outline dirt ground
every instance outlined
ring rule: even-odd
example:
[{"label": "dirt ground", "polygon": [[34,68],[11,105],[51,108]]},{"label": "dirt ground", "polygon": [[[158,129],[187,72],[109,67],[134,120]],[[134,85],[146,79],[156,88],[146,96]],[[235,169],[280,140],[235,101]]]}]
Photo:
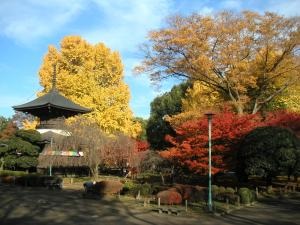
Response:
[{"label": "dirt ground", "polygon": [[152,208],[144,207],[137,203],[120,200],[115,197],[107,197],[100,199],[89,199],[81,197],[83,191],[80,185],[71,187],[67,187],[63,190],[49,190],[45,188],[37,188],[0,185],[0,225],[41,225],[59,225],[94,225],[103,224],[107,225],[114,224],[136,225],[140,224],[167,225],[172,224],[177,225],[186,224],[197,225],[202,224],[206,225],[215,224],[225,225],[234,224],[239,224],[243,225],[256,224],[264,225],[268,224],[277,225],[293,225],[300,224],[300,196],[291,199],[267,199],[262,202],[258,203],[253,207],[246,207],[224,216],[219,216],[188,212],[178,216],[174,215],[162,214],[152,211]]}]

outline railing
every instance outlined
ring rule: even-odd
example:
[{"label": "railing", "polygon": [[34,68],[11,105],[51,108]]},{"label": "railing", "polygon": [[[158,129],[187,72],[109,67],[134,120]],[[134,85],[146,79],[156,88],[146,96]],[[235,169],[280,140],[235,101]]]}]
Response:
[{"label": "railing", "polygon": [[62,119],[56,119],[54,120],[50,120],[40,121],[40,123],[37,127],[37,129],[48,129],[61,128],[64,122],[64,120]]}]

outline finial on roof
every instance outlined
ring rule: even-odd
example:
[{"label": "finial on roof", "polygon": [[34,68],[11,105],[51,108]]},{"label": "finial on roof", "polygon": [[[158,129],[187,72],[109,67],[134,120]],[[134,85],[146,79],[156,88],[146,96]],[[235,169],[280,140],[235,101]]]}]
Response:
[{"label": "finial on roof", "polygon": [[52,89],[56,89],[56,64],[53,64],[53,72],[52,85]]}]

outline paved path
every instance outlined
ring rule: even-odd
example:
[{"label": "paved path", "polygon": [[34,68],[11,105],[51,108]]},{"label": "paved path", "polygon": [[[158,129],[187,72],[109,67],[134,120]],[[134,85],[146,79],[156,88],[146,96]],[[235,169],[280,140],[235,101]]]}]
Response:
[{"label": "paved path", "polygon": [[126,203],[115,198],[107,198],[95,200],[91,199],[85,199],[81,197],[81,192],[64,190],[64,191],[49,190],[42,188],[26,188],[11,186],[0,186],[0,224],[3,225],[66,225],[116,225],[120,224],[131,225],[184,225],[182,224],[191,225],[211,225],[215,224],[222,225],[227,225],[231,224],[244,225],[256,224],[261,225],[293,225],[300,224],[300,198],[276,200],[272,199],[267,200],[262,203],[257,203],[256,207],[247,207],[225,216],[212,216],[205,214],[200,214],[190,213],[180,216],[172,216],[165,214],[158,214],[146,208],[138,208],[131,204]]}]

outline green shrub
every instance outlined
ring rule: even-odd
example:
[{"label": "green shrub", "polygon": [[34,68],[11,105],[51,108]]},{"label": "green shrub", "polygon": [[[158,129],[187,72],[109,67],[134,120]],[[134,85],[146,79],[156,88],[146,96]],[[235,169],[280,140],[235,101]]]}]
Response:
[{"label": "green shrub", "polygon": [[238,191],[239,197],[240,195],[240,200],[242,204],[250,204],[252,201],[252,195],[251,190],[250,190],[247,188],[240,188]]},{"label": "green shrub", "polygon": [[147,183],[143,184],[142,184],[138,186],[140,193],[142,196],[147,196],[152,195],[152,192],[153,190],[151,185]]},{"label": "green shrub", "polygon": [[229,187],[226,188],[226,193],[230,193],[234,194],[235,192],[235,190],[233,188]]},{"label": "green shrub", "polygon": [[226,191],[225,187],[221,186],[220,186],[218,190],[219,192],[219,194],[223,193],[227,192]]},{"label": "green shrub", "polygon": [[0,177],[7,176],[23,176],[28,174],[27,172],[23,171],[15,171],[7,170],[4,170],[0,171]]},{"label": "green shrub", "polygon": [[216,185],[212,185],[212,197],[215,198],[219,193],[219,187]]},{"label": "green shrub", "polygon": [[124,183],[123,188],[121,192],[122,195],[134,195],[138,194],[136,192],[138,184],[135,183],[131,181],[128,181]]},{"label": "green shrub", "polygon": [[250,201],[253,202],[256,200],[256,194],[254,190],[250,190]]}]

